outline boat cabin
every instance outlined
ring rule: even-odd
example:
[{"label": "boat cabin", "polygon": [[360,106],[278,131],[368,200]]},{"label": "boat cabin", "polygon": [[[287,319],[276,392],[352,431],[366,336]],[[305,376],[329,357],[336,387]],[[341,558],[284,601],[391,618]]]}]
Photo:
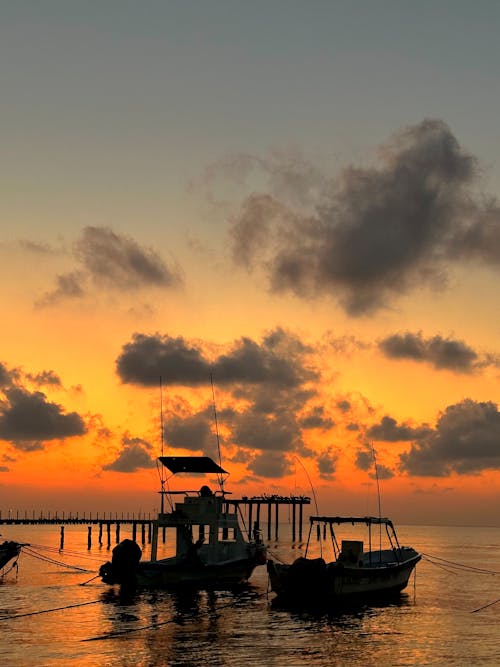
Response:
[{"label": "boat cabin", "polygon": [[[176,558],[194,562],[199,557],[207,564],[233,559],[237,554],[246,554],[246,544],[238,519],[238,506],[226,497],[229,493],[224,490],[223,476],[228,474],[209,457],[185,457],[163,456],[158,459],[173,475],[181,473],[195,474],[204,473],[212,473],[217,475],[219,488],[215,491],[205,484],[197,490],[164,490],[169,480],[162,482],[162,508],[153,526],[151,561],[157,561],[158,535],[160,529],[174,528],[176,540]],[[169,509],[165,512],[165,500]]]}]

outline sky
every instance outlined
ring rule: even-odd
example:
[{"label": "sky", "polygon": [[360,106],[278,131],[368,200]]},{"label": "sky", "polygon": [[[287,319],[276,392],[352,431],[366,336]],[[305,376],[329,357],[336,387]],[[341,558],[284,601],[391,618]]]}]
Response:
[{"label": "sky", "polygon": [[159,475],[155,460],[160,454],[221,456],[233,496],[271,494],[314,496],[321,514],[377,513],[377,476],[383,513],[402,523],[500,525],[500,315],[498,291],[500,260],[499,4],[492,1],[367,1],[223,0],[67,2],[24,0],[0,3],[0,161],[0,512],[97,511],[155,512],[158,507]]}]

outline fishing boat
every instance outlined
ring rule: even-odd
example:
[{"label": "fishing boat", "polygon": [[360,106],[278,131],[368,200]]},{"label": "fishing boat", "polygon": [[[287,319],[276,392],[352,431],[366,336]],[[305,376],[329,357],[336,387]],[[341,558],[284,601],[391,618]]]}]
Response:
[{"label": "fishing boat", "polygon": [[[377,517],[311,516],[309,536],[304,556],[289,564],[279,563],[269,559],[267,565],[271,588],[280,601],[293,603],[300,602],[322,603],[331,606],[368,601],[372,599],[389,599],[399,594],[408,584],[410,575],[422,556],[412,547],[400,546],[394,525],[390,519]],[[363,526],[367,532],[368,550],[364,550],[364,541],[356,539],[342,539],[339,543],[335,530],[337,526],[350,527],[349,532],[355,532],[356,527]],[[321,553],[328,548],[328,553],[332,555],[332,559],[327,561],[323,556],[316,558],[307,558],[314,527],[321,546]],[[373,542],[379,537],[379,549],[373,548]],[[382,548],[382,536],[384,530],[384,539],[388,548]],[[330,539],[327,547],[326,543],[327,531]]]},{"label": "fishing boat", "polygon": [[[133,540],[124,540],[113,549],[112,560],[101,566],[99,573],[104,583],[166,589],[186,586],[200,588],[220,589],[239,584],[248,580],[256,566],[266,564],[266,548],[262,541],[259,531],[241,530],[238,502],[228,499],[229,492],[224,489],[224,475],[229,474],[210,458],[203,456],[160,456],[158,460],[173,476],[182,473],[191,475],[208,474],[217,474],[219,489],[215,491],[203,484],[199,490],[165,490],[165,485],[169,486],[169,480],[163,480],[161,493],[162,507],[157,519],[153,524],[150,560],[143,561],[141,548]],[[157,559],[159,531],[165,529],[174,529],[175,543],[175,555],[167,558]],[[168,501],[170,511],[164,511],[164,498]]]},{"label": "fishing boat", "polygon": [[5,541],[0,544],[0,571],[11,561],[19,556],[21,549],[23,545],[14,541]]}]

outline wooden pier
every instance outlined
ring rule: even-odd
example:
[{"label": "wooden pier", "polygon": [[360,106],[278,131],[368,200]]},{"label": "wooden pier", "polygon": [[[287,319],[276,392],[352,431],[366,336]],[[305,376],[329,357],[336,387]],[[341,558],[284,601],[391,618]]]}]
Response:
[{"label": "wooden pier", "polygon": [[[59,525],[61,529],[60,546],[64,546],[64,525],[86,525],[88,532],[88,549],[92,546],[92,526],[98,526],[98,543],[102,546],[104,534],[108,548],[112,543],[112,534],[117,544],[120,540],[121,527],[125,525],[132,525],[132,539],[143,544],[151,542],[152,526],[157,516],[152,517],[150,513],[141,513],[137,516],[123,513],[100,512],[87,514],[59,513],[38,514],[25,512],[21,513],[10,510],[6,515],[0,511],[0,525]],[[303,507],[310,504],[310,498],[306,496],[290,496],[264,495],[237,499],[227,499],[228,508],[235,505],[241,513],[249,539],[256,529],[267,536],[268,542],[272,539],[278,540],[280,520],[279,512],[281,505],[291,508],[290,522],[292,530],[292,541],[302,541],[303,529]]]}]

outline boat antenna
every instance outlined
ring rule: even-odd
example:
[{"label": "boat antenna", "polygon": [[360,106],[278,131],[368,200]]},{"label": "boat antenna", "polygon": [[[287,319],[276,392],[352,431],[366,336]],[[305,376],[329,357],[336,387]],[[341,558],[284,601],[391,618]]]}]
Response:
[{"label": "boat antenna", "polygon": [[[160,420],[161,442],[161,457],[165,456],[164,455],[164,431],[163,408],[163,393],[162,376],[160,376]],[[160,477],[161,489],[160,493],[161,497],[161,513],[164,514],[164,507],[165,485],[165,475],[163,466],[162,462],[160,469]]]},{"label": "boat antenna", "polygon": [[[375,450],[373,443],[370,443],[374,465],[375,475],[377,488],[378,508],[378,515],[379,521],[381,518],[381,499],[380,490],[378,469]],[[381,536],[382,532],[382,526],[379,522],[379,532],[380,552],[382,548],[381,546],[382,538]]]},{"label": "boat antenna", "polygon": [[[216,432],[217,446],[219,463],[219,467],[222,469],[221,453],[220,442],[217,413],[216,407],[214,387],[213,378],[212,372],[210,372],[210,379],[212,394],[213,407],[214,413],[214,417]],[[224,487],[223,489],[224,481],[222,473],[218,473],[218,482],[223,496],[224,494]]]}]

